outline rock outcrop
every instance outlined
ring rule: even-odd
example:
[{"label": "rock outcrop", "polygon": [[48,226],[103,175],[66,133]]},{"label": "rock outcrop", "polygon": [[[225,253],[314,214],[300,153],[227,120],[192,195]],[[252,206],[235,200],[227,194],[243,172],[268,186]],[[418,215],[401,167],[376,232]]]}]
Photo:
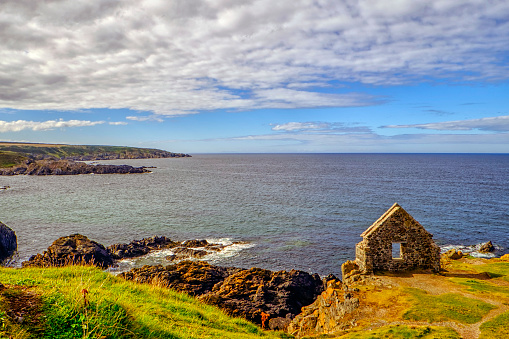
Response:
[{"label": "rock outcrop", "polygon": [[15,232],[10,228],[1,222],[0,223],[0,262],[4,262],[7,259],[12,256],[17,249],[17,238]]},{"label": "rock outcrop", "polygon": [[169,288],[181,292],[187,293],[194,296],[199,296],[211,291],[216,284],[221,282],[231,274],[240,270],[236,268],[228,268],[211,265],[206,262],[198,261],[184,261],[177,264],[171,265],[164,267],[162,265],[152,266],[147,265],[140,268],[136,268],[118,275],[122,278],[140,283],[146,283]]},{"label": "rock outcrop", "polygon": [[181,243],[175,242],[168,238],[163,236],[162,237],[154,236],[155,237],[145,238],[141,240],[137,240],[133,241],[128,244],[115,244],[107,247],[108,252],[109,252],[113,259],[119,260],[119,259],[139,257],[147,254],[151,251],[174,247]]},{"label": "rock outcrop", "polygon": [[50,247],[42,254],[33,255],[29,260],[22,263],[22,267],[53,267],[70,265],[74,264],[81,265],[92,265],[103,268],[107,268],[113,264],[112,258],[104,246],[94,241],[90,240],[85,236],[78,234],[74,234],[66,237],[62,237],[54,241]]},{"label": "rock outcrop", "polygon": [[446,252],[442,254],[442,258],[445,259],[457,260],[462,258],[464,256],[462,252],[463,251],[460,251],[455,249],[451,249]]},{"label": "rock outcrop", "polygon": [[495,251],[495,247],[493,245],[491,241],[485,242],[487,243],[482,244],[478,251],[478,252],[483,253],[489,253]]},{"label": "rock outcrop", "polygon": [[127,165],[92,165],[81,162],[77,162],[65,160],[28,160],[20,165],[9,168],[0,168],[0,175],[67,175],[90,174],[122,174],[145,173],[150,172],[144,167],[135,167]]},{"label": "rock outcrop", "polygon": [[355,295],[355,291],[352,291],[338,280],[330,280],[327,285],[327,289],[310,305],[303,308],[302,313],[293,319],[289,325],[287,331],[291,334],[297,337],[320,335],[334,333],[352,327],[352,319],[348,315],[352,314],[359,306],[359,300]]},{"label": "rock outcrop", "polygon": [[311,304],[323,289],[323,284],[318,275],[295,270],[274,272],[258,268],[247,269],[219,267],[203,262],[184,261],[174,265],[164,266],[146,266],[120,274],[123,278],[141,283],[147,283],[162,286],[193,295],[203,302],[220,307],[229,315],[240,316],[257,323],[262,324],[261,317],[262,312],[269,314],[271,319],[282,318],[272,322],[274,328],[284,326],[290,322],[285,320],[293,317],[300,312],[302,307]]}]

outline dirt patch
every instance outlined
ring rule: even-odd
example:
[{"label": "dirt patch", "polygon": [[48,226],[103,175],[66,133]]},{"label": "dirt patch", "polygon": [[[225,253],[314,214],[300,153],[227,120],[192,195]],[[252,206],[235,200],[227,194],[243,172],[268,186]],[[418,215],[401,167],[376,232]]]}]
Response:
[{"label": "dirt patch", "polygon": [[43,322],[42,307],[42,301],[40,296],[28,287],[22,286],[4,286],[0,294],[2,301],[2,309],[8,318],[8,322],[13,326],[21,326],[33,334],[36,334],[42,331]]}]

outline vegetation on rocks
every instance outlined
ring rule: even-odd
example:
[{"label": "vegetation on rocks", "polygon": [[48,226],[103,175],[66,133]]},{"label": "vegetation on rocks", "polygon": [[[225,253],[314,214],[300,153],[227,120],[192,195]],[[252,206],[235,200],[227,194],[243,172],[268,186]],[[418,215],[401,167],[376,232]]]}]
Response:
[{"label": "vegetation on rocks", "polygon": [[0,269],[0,280],[4,285],[0,295],[0,338],[157,338],[271,338],[286,337],[284,333],[265,332],[255,325],[243,319],[229,317],[215,307],[202,304],[191,297],[168,289],[150,285],[135,284],[116,277],[97,268],[81,266],[70,266],[59,268],[48,268]]},{"label": "vegetation on rocks", "polygon": [[8,143],[2,142],[0,145],[0,168],[9,168],[21,164],[28,159],[39,160],[57,159],[79,161],[126,159],[160,158],[179,157],[189,157],[189,154],[169,152],[157,149],[142,148],[118,146],[100,146],[78,145],[43,144],[21,143]]}]

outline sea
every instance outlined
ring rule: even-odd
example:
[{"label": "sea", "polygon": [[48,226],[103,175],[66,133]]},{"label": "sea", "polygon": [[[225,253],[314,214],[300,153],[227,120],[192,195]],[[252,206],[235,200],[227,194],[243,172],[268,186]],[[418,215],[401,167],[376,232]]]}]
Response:
[{"label": "sea", "polygon": [[[211,253],[202,259],[213,264],[248,268],[257,267],[273,270],[302,270],[324,276],[331,273],[340,276],[342,262],[355,259],[355,244],[362,240],[360,234],[396,202],[433,234],[435,242],[445,251],[451,248],[458,248],[477,256],[483,256],[476,251],[481,243],[492,241],[497,250],[487,256],[499,256],[509,252],[509,154],[196,154],[189,158],[148,159],[104,161],[100,163],[155,167],[148,174],[55,176],[24,176],[0,177],[0,186],[11,186],[5,190],[0,190],[0,220],[15,231],[18,239],[18,252],[11,264],[17,266],[32,255],[43,252],[58,237],[79,233],[106,246],[116,243],[124,243],[156,235],[169,237],[174,240],[203,239],[226,246],[223,251]],[[116,272],[147,264],[168,264],[168,251],[160,251],[134,260],[126,260],[112,270]]]}]

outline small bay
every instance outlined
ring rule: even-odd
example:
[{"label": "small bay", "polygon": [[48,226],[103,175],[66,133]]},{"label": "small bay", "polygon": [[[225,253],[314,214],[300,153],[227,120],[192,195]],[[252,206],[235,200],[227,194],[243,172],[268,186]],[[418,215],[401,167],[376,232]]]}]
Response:
[{"label": "small bay", "polygon": [[509,155],[480,154],[199,154],[191,158],[149,159],[103,161],[109,164],[126,164],[134,166],[156,166],[151,174],[54,176],[26,176],[0,177],[0,186],[11,186],[0,192],[0,220],[13,229],[18,237],[19,262],[45,249],[58,237],[76,233],[82,234],[105,245],[124,243],[154,235],[164,235],[176,240],[195,239],[209,239],[240,243],[236,250],[208,259],[215,264],[245,267],[256,266],[273,270],[294,268],[325,275],[331,273],[339,275],[341,262],[355,258],[355,244],[362,239],[358,236],[396,201],[434,235],[435,240],[441,247],[479,244],[491,240],[498,247],[498,254],[509,253]]}]

